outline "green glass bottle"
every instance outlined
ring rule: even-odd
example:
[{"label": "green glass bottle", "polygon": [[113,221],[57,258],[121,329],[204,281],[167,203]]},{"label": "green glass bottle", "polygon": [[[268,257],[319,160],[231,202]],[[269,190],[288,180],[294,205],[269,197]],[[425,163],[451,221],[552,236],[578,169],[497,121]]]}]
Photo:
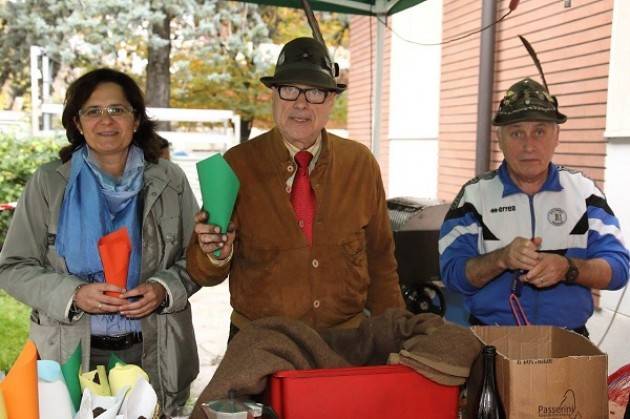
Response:
[{"label": "green glass bottle", "polygon": [[506,419],[505,411],[499,395],[496,383],[495,365],[496,353],[496,348],[493,346],[484,346],[482,353],[484,367],[483,382],[479,397],[477,403],[477,413],[475,418],[480,419]]}]

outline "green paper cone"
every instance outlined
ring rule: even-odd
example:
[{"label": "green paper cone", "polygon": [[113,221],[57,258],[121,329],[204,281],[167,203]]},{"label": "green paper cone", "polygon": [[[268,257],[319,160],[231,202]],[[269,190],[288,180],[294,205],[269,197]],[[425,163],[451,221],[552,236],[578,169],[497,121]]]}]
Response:
[{"label": "green paper cone", "polygon": [[[240,185],[239,181],[234,172],[228,164],[220,154],[216,154],[197,163],[197,168],[204,210],[208,213],[208,223],[218,225],[221,229],[221,233],[226,233],[232,214]],[[220,250],[216,250],[215,255],[220,254]]]},{"label": "green paper cone", "polygon": [[108,362],[107,371],[109,371],[115,367],[117,365],[128,365],[114,353],[111,353]]},{"label": "green paper cone", "polygon": [[63,364],[61,366],[62,375],[64,376],[65,382],[69,392],[75,411],[79,411],[82,394],[79,380],[79,376],[81,367],[82,355],[81,343],[79,342],[75,350],[68,360]]}]

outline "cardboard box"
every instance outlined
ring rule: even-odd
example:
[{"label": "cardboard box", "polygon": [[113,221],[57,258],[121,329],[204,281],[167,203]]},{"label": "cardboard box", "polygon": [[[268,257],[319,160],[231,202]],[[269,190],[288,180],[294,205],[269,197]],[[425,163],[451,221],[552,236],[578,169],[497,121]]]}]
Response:
[{"label": "cardboard box", "polygon": [[[475,326],[471,329],[484,345],[492,345],[497,348],[496,369],[497,386],[507,415],[510,419],[531,419],[535,418],[556,419],[593,419],[608,418],[607,375],[607,356],[586,338],[576,333],[559,328],[548,326],[530,326],[520,327],[498,326]],[[475,364],[469,382],[468,406],[474,405],[475,393],[480,387],[482,365],[480,359]]]},{"label": "cardboard box", "polygon": [[441,385],[429,380],[408,367],[400,365],[308,370],[278,372],[272,376],[268,387],[267,402],[274,408],[280,419],[383,419],[387,418],[406,419],[453,419],[457,417],[459,387]]}]

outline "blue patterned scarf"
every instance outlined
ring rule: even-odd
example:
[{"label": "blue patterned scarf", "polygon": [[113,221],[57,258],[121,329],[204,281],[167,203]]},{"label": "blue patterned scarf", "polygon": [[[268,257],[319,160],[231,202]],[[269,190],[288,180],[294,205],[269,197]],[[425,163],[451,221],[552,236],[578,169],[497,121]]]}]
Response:
[{"label": "blue patterned scarf", "polygon": [[[127,282],[127,289],[132,289],[139,284],[141,265],[141,217],[140,192],[143,186],[144,159],[142,150],[132,145],[129,151],[124,172],[120,179],[112,178],[100,169],[87,146],[82,147],[74,152],[71,161],[71,170],[59,216],[55,246],[58,254],[64,258],[69,272],[89,282],[104,282],[103,269],[98,250],[98,242],[100,238],[124,226],[128,229],[132,247]],[[92,334],[103,335],[114,335],[140,330],[139,321],[128,319],[118,315],[92,316]]]}]

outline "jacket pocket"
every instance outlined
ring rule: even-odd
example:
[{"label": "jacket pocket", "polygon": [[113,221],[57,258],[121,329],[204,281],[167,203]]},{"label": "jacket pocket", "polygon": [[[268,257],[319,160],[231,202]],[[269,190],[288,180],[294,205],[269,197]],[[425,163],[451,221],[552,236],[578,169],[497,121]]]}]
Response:
[{"label": "jacket pocket", "polygon": [[30,329],[29,334],[36,346],[41,359],[47,359],[54,360],[58,362],[62,362],[61,357],[61,340],[62,336],[60,323],[49,318],[36,310],[32,310],[30,318]]},{"label": "jacket pocket", "polygon": [[258,314],[267,315],[265,310],[269,307],[268,302],[278,298],[283,293],[278,288],[284,279],[284,275],[277,275],[279,262],[278,256],[279,250],[262,248],[249,244],[247,239],[237,244],[235,257],[232,263],[230,285],[231,298],[235,309],[243,314],[255,307]]},{"label": "jacket pocket", "polygon": [[358,295],[365,299],[369,282],[369,278],[366,247],[365,236],[363,230],[353,234],[341,243],[341,249],[348,272],[346,276],[346,285],[350,293],[354,295]]},{"label": "jacket pocket", "polygon": [[366,246],[365,239],[363,231],[356,233],[352,234],[349,238],[342,242],[342,247],[347,258],[352,264],[361,266],[366,265],[367,258],[366,251]]},{"label": "jacket pocket", "polygon": [[268,249],[250,245],[248,240],[239,241],[237,249],[239,264],[250,274],[265,276],[267,276],[274,272],[277,262],[279,251],[276,249]]}]

